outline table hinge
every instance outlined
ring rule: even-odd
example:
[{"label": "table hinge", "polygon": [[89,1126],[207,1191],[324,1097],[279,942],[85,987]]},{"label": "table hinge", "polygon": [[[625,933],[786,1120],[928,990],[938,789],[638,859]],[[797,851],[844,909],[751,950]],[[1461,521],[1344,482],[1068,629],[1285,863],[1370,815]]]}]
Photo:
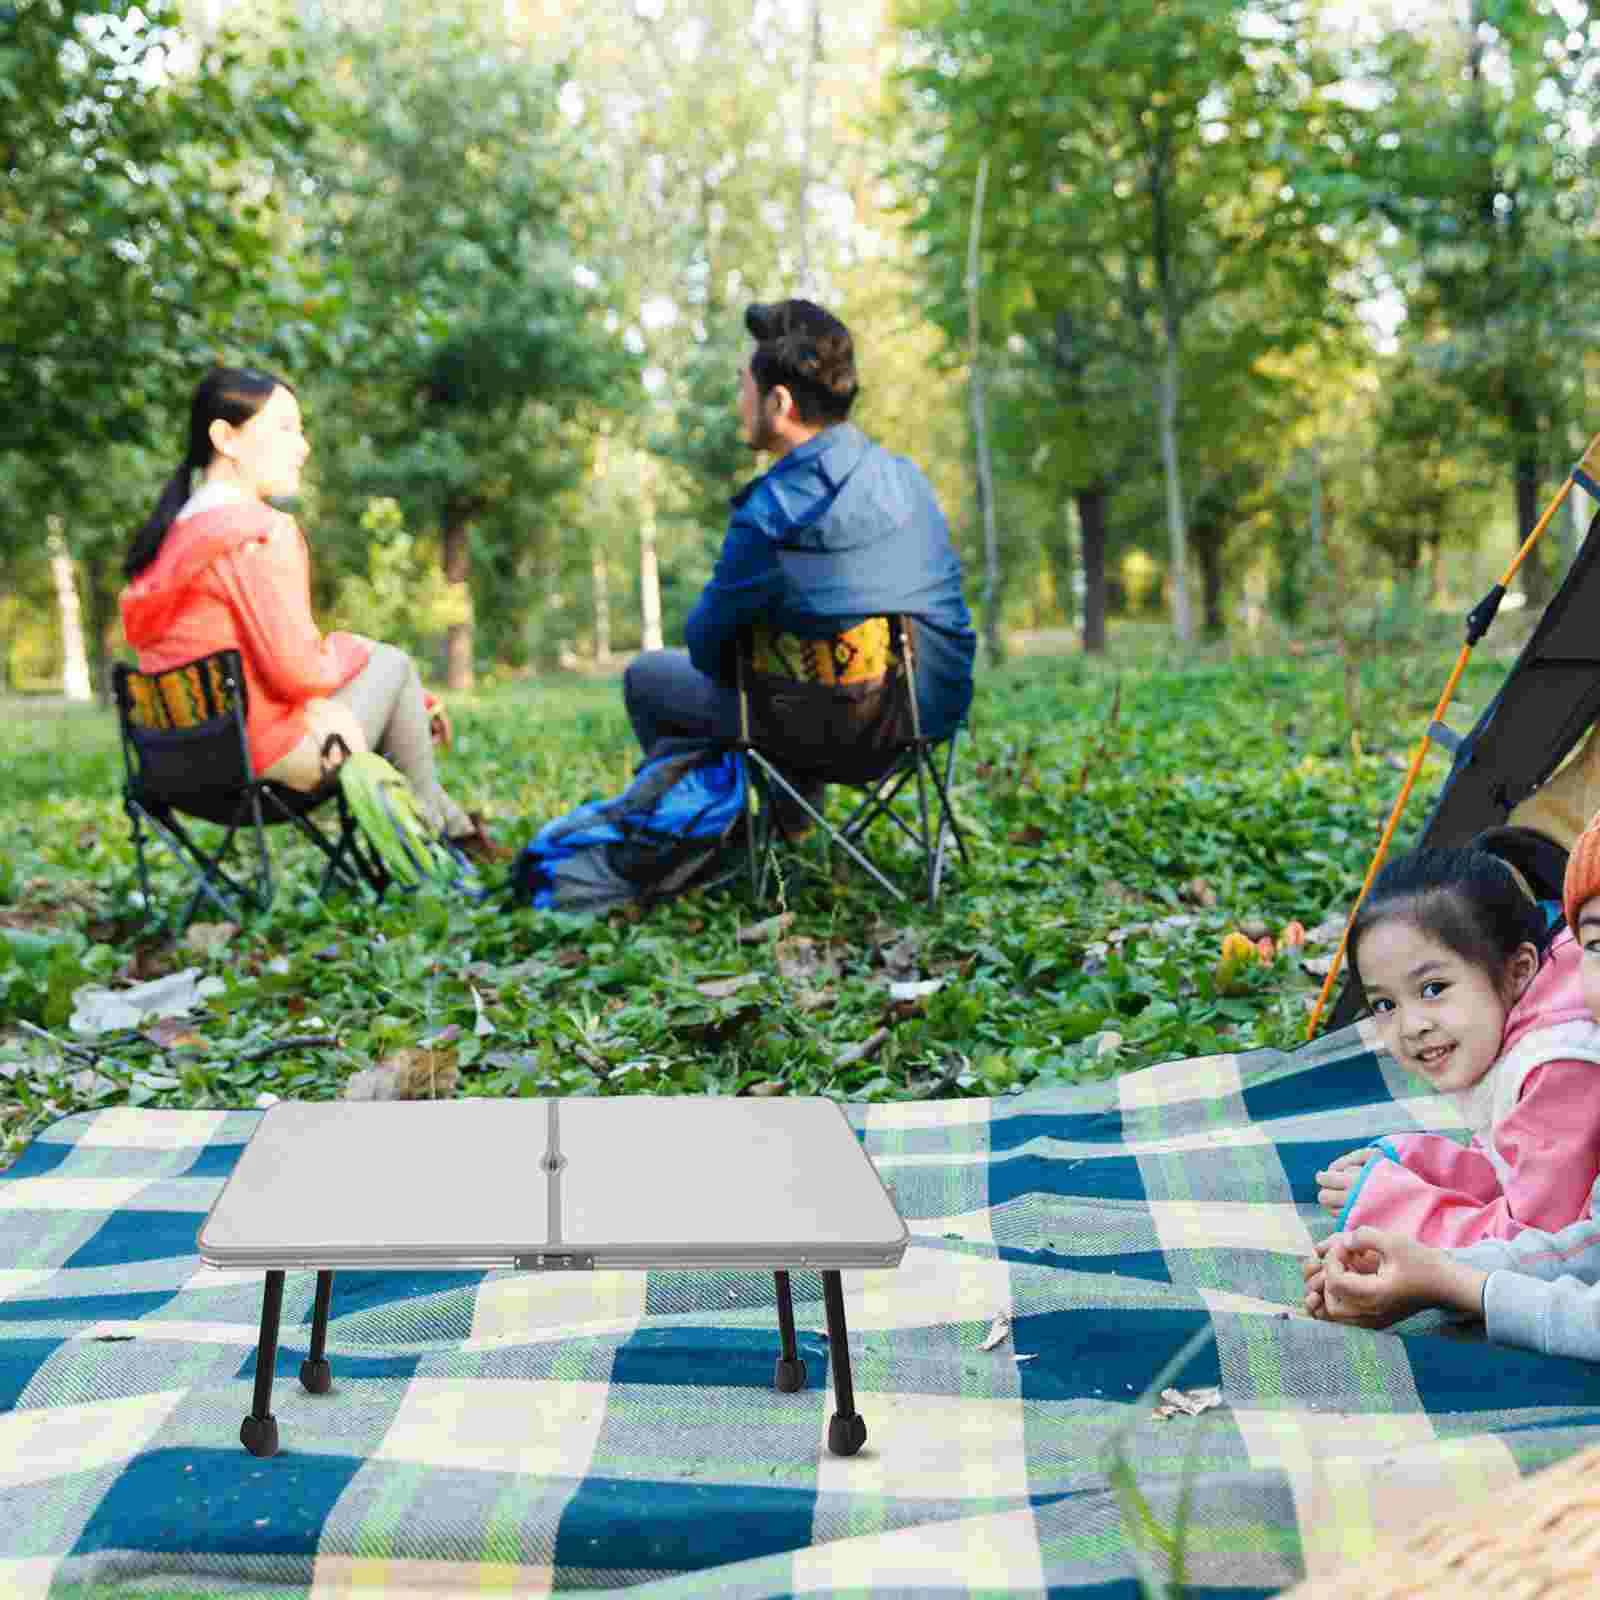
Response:
[{"label": "table hinge", "polygon": [[594,1266],[593,1253],[552,1250],[514,1255],[514,1267],[519,1270],[543,1271],[592,1270]]}]

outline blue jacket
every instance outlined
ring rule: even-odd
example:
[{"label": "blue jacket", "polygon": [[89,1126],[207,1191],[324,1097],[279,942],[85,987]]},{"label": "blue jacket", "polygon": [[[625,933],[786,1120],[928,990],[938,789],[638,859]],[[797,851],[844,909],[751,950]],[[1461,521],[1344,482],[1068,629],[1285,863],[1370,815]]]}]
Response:
[{"label": "blue jacket", "polygon": [[961,567],[928,480],[915,465],[872,442],[856,426],[840,422],[795,448],[733,498],[730,524],[713,574],[685,625],[685,636],[693,665],[722,682],[734,681],[736,632],[747,624],[761,620],[803,637],[827,637],[874,615],[901,612],[918,618],[916,671],[919,709],[925,735],[940,739],[954,729],[971,701],[976,640],[961,589]]}]

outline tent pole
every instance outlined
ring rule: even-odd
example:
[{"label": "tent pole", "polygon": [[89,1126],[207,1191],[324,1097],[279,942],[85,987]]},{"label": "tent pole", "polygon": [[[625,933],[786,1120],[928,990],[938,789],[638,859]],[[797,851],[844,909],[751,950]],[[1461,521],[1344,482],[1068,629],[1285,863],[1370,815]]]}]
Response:
[{"label": "tent pole", "polygon": [[[1429,729],[1442,721],[1476,643],[1487,631],[1513,578],[1576,483],[1600,500],[1600,434],[1595,435],[1578,464],[1569,473],[1490,594],[1467,616],[1467,637],[1429,723]],[[1430,731],[1425,731],[1414,754],[1402,788],[1388,818],[1361,887],[1349,913],[1341,939],[1314,1006],[1304,1037],[1312,1040],[1346,955],[1351,925],[1385,858],[1387,850],[1431,744]]]}]

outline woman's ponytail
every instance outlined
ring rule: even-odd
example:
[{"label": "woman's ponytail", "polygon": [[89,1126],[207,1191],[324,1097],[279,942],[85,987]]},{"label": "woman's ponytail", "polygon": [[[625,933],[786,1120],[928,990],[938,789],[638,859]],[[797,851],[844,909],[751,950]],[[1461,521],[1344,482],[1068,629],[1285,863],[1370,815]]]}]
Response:
[{"label": "woman's ponytail", "polygon": [[290,388],[281,379],[257,369],[216,367],[199,384],[192,399],[189,423],[188,447],[182,463],[167,482],[152,513],[133,538],[124,565],[125,575],[131,580],[155,561],[167,532],[190,495],[192,474],[209,466],[216,452],[210,435],[212,422],[221,419],[238,428],[255,415],[277,387]]},{"label": "woman's ponytail", "polygon": [[189,496],[193,468],[187,459],[168,480],[152,513],[135,535],[125,561],[124,574],[132,580],[154,561],[169,528]]}]

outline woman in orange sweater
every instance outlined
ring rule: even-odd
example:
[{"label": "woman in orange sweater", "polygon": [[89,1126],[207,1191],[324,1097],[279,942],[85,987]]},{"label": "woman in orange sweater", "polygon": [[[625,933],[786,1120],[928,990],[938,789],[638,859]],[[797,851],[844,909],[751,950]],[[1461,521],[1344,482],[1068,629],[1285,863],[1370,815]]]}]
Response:
[{"label": "woman in orange sweater", "polygon": [[230,647],[240,651],[247,691],[246,737],[257,774],[305,792],[323,783],[322,747],[330,734],[339,734],[352,752],[374,748],[407,776],[429,821],[472,859],[495,862],[513,854],[487,837],[478,818],[462,811],[437,782],[432,743],[450,744],[451,729],[444,709],[424,693],[415,666],[401,650],[349,633],[320,634],[311,616],[307,544],[295,521],[266,502],[296,492],[309,449],[294,391],[282,380],[255,370],[216,367],[201,381],[192,400],[187,454],[131,546],[124,570],[131,581],[119,597],[124,632],[143,672],[159,672]]}]

